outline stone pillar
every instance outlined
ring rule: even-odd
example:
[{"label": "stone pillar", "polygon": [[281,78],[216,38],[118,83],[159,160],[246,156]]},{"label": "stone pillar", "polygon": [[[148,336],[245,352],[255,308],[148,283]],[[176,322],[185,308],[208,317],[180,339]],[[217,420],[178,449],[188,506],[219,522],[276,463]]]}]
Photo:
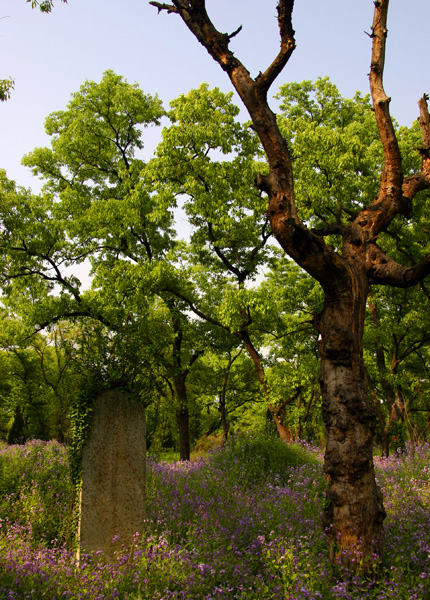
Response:
[{"label": "stone pillar", "polygon": [[94,404],[92,427],[83,448],[82,463],[82,484],[78,535],[80,546],[80,552],[88,553],[101,550],[108,557],[123,546],[131,546],[134,534],[143,530],[145,514],[146,431],[144,406],[130,399],[123,390],[107,390],[100,395]]}]

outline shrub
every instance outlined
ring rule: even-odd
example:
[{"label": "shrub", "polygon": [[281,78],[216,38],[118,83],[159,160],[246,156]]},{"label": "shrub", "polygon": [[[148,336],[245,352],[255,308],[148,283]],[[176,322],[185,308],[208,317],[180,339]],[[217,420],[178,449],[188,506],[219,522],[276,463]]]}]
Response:
[{"label": "shrub", "polygon": [[49,543],[54,540],[65,541],[69,536],[69,529],[72,497],[66,448],[55,441],[45,442],[32,440],[23,445],[0,445],[0,519],[7,519],[24,527],[31,526],[33,543]]}]

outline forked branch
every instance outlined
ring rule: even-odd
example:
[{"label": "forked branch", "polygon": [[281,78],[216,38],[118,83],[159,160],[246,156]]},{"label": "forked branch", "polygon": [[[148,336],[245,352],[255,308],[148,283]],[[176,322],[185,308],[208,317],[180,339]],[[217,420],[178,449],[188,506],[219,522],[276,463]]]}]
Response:
[{"label": "forked branch", "polygon": [[254,80],[247,69],[229,48],[230,35],[219,32],[210,20],[205,8],[205,0],[172,0],[172,4],[150,2],[160,10],[179,13],[182,19],[192,33],[227,74],[251,116],[254,128],[261,141],[267,155],[271,174],[258,180],[265,183],[260,188],[266,190],[270,198],[276,194],[282,199],[279,206],[283,214],[299,223],[295,209],[291,160],[287,145],[279,130],[276,119],[267,102],[267,92],[271,84],[286,64],[295,46],[292,24],[292,12],[294,0],[279,0],[277,8],[281,43],[281,48],[277,56],[268,69]]},{"label": "forked branch", "polygon": [[274,81],[284,68],[296,46],[294,37],[295,33],[292,24],[292,15],[294,0],[285,0],[279,2],[277,7],[278,15],[278,20],[281,42],[281,47],[280,51],[275,59],[265,72],[259,75],[256,80],[259,87],[266,93]]},{"label": "forked branch", "polygon": [[384,167],[381,177],[379,192],[371,211],[367,215],[368,222],[375,235],[384,230],[401,208],[402,186],[403,181],[401,157],[400,151],[389,109],[390,98],[386,95],[383,84],[383,75],[385,60],[385,53],[387,33],[387,16],[389,0],[376,0],[375,5],[374,16],[372,28],[372,49],[371,68],[369,76],[372,100],[375,112],[375,117],[384,153]]},{"label": "forked branch", "polygon": [[423,280],[426,276],[430,274],[430,255],[428,255],[418,264],[412,267],[406,267],[389,258],[378,246],[374,245],[372,256],[372,261],[373,265],[369,274],[371,284],[382,285],[387,285],[400,288],[407,288],[412,286]]}]

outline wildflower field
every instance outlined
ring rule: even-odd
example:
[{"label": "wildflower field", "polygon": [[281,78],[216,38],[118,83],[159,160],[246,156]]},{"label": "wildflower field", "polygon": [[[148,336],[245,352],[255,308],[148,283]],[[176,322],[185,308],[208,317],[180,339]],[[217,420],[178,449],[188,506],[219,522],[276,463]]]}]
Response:
[{"label": "wildflower field", "polygon": [[226,448],[213,452],[208,458],[189,463],[148,462],[148,493],[147,528],[131,550],[119,554],[113,562],[94,561],[91,556],[84,556],[79,566],[75,562],[71,542],[71,515],[72,497],[66,448],[55,442],[33,441],[21,446],[0,446],[0,599],[79,599],[98,600],[113,598],[158,600],[177,599],[201,600],[230,599],[254,600],[279,599],[327,599],[430,600],[430,445],[418,447],[414,455],[404,452],[384,460],[376,458],[377,476],[383,491],[387,513],[384,557],[380,568],[365,580],[353,575],[340,565],[330,565],[326,539],[321,527],[321,513],[324,500],[324,479],[320,452],[303,444],[287,446],[276,439],[243,436],[231,439]]}]

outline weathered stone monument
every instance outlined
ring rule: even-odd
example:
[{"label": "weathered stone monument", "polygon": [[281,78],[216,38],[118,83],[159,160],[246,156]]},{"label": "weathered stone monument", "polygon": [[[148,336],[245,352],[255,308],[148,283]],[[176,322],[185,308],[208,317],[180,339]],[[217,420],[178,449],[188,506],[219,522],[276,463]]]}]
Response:
[{"label": "weathered stone monument", "polygon": [[82,484],[78,535],[81,552],[101,551],[109,557],[123,546],[130,547],[135,533],[143,530],[145,514],[146,429],[144,407],[136,401],[130,399],[127,393],[121,390],[106,390],[96,400],[92,415],[92,427],[83,447],[82,462]]}]

